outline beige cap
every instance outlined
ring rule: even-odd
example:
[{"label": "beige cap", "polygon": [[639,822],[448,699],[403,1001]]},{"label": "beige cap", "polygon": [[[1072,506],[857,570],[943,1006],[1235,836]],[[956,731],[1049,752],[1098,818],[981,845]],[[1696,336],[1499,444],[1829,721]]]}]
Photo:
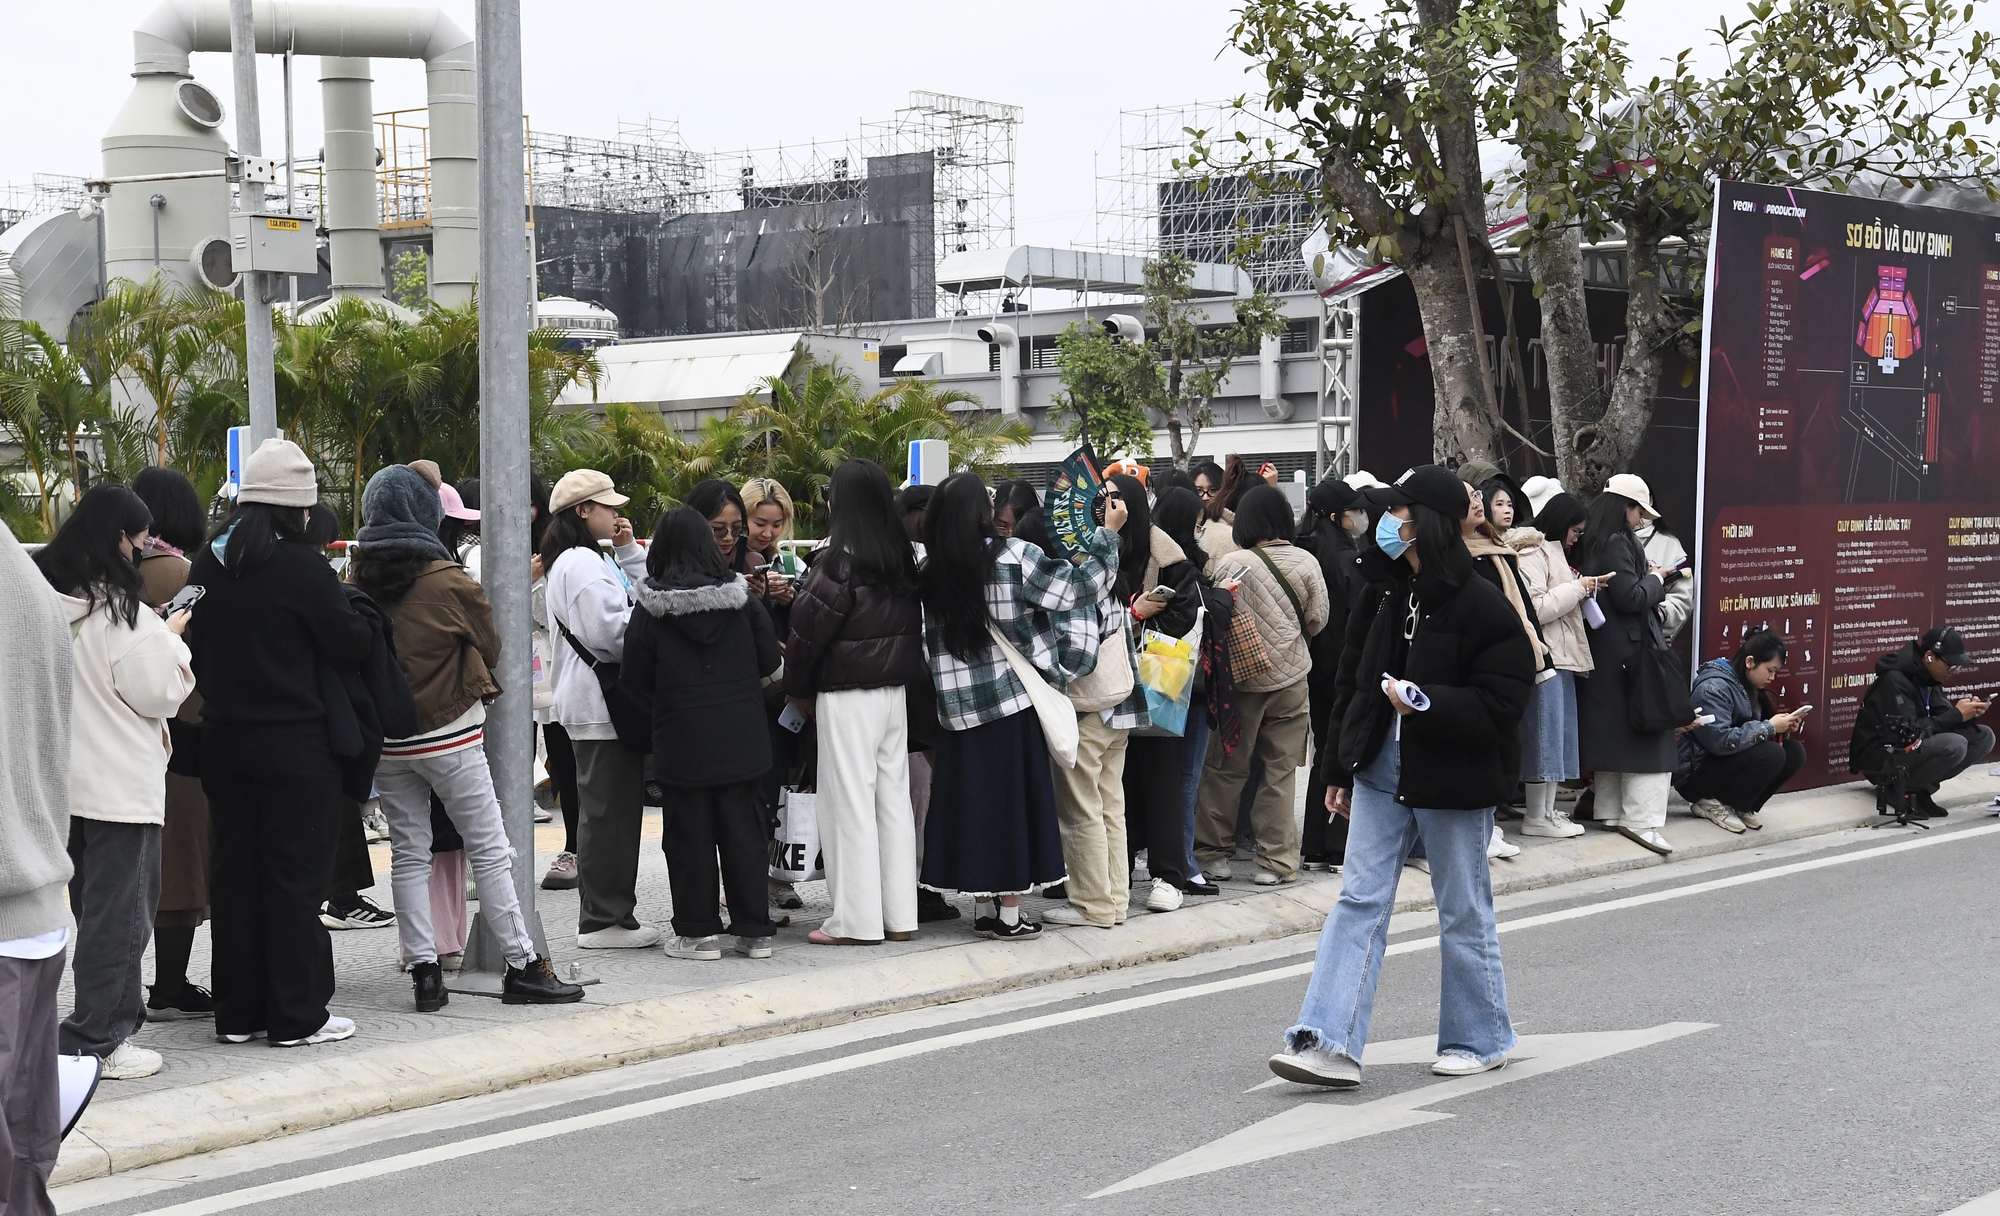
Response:
[{"label": "beige cap", "polygon": [[1607,492],[1618,494],[1639,504],[1646,519],[1657,519],[1661,516],[1654,506],[1650,490],[1646,482],[1636,474],[1622,473],[1611,477],[1604,487]]},{"label": "beige cap", "polygon": [[238,501],[242,503],[260,503],[286,507],[311,507],[320,500],[314,468],[300,447],[292,441],[274,437],[264,440],[244,463]]},{"label": "beige cap", "polygon": [[585,502],[594,502],[613,507],[624,505],[629,501],[628,497],[616,492],[612,479],[603,472],[592,469],[578,469],[565,474],[556,484],[551,493],[550,508],[552,512],[563,512]]}]

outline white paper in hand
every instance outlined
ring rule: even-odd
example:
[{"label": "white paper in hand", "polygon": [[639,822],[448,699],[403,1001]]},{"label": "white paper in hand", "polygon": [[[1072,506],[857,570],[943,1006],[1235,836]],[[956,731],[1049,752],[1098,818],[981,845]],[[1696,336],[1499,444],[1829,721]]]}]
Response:
[{"label": "white paper in hand", "polygon": [[1430,700],[1418,686],[1407,680],[1401,680],[1384,672],[1383,683],[1385,695],[1392,686],[1397,696],[1414,711],[1426,711],[1430,706]]}]

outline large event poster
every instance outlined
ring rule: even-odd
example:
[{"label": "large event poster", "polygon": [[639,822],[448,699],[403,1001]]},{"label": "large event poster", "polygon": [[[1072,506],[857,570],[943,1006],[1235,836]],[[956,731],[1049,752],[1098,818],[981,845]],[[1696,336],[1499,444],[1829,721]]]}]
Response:
[{"label": "large event poster", "polygon": [[1769,626],[1784,633],[1791,656],[1774,691],[1782,708],[1813,704],[1800,787],[1848,780],[1847,749],[1853,723],[1878,658],[1936,624],[1957,624],[1981,669],[1952,684],[1970,691],[1994,689],[1996,642],[2000,642],[2000,372],[2000,218],[1821,192],[1723,182],[1719,186],[1709,267],[1703,372],[1697,656],[1731,656],[1746,630]]}]

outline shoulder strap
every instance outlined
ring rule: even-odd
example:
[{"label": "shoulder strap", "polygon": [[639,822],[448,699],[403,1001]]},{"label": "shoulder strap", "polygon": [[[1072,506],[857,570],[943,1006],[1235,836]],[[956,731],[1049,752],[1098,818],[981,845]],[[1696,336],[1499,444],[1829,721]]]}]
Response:
[{"label": "shoulder strap", "polygon": [[1301,639],[1309,636],[1305,615],[1300,600],[1290,584],[1261,546],[1252,546],[1251,551],[1265,564],[1279,584],[1293,609],[1298,622]]},{"label": "shoulder strap", "polygon": [[551,613],[550,618],[554,620],[560,632],[587,667],[595,670],[600,661],[585,647],[574,636],[560,620]]}]

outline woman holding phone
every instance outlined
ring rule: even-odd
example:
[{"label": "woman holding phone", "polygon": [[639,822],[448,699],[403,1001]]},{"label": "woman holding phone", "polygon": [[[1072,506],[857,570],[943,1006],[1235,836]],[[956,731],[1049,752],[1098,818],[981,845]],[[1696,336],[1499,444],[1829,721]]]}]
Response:
[{"label": "woman holding phone", "polygon": [[1746,635],[1732,660],[1714,659],[1702,665],[1694,679],[1691,698],[1702,724],[1680,736],[1675,786],[1697,815],[1733,833],[1763,829],[1760,817],[1764,805],[1804,765],[1805,751],[1798,737],[1811,705],[1786,713],[1777,713],[1767,693],[1788,656],[1785,640],[1767,629]]}]

